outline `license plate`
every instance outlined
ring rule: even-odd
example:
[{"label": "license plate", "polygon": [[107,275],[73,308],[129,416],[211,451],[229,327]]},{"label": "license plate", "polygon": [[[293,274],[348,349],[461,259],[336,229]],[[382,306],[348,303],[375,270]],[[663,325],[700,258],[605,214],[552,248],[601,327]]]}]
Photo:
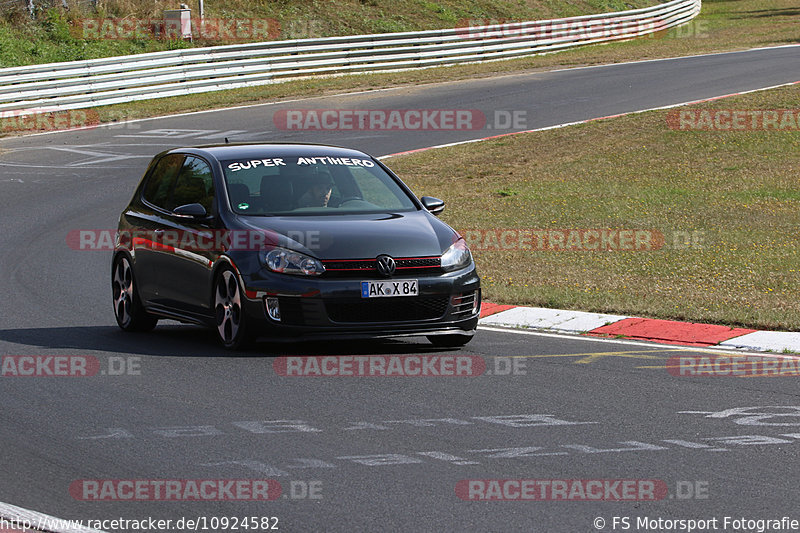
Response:
[{"label": "license plate", "polygon": [[391,281],[361,281],[361,298],[389,297],[418,296],[418,280],[393,280]]}]

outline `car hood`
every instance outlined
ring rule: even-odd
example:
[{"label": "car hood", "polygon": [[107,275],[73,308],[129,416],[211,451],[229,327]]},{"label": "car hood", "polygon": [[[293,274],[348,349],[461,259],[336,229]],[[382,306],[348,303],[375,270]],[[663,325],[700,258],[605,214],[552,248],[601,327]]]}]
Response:
[{"label": "car hood", "polygon": [[395,257],[416,257],[439,256],[458,239],[457,235],[449,226],[426,211],[415,212],[316,216],[238,216],[238,220],[247,229],[275,232],[279,245],[304,252],[320,259],[360,259],[372,258],[385,254]]}]

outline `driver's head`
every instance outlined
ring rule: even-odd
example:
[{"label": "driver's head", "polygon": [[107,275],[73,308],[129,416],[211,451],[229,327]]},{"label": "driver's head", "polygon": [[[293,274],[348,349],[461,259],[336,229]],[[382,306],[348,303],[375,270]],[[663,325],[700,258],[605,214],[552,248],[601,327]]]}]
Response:
[{"label": "driver's head", "polygon": [[330,199],[333,184],[333,180],[327,170],[319,170],[312,174],[308,175],[304,181],[306,185],[306,191],[300,198],[298,202],[298,207],[326,207]]}]

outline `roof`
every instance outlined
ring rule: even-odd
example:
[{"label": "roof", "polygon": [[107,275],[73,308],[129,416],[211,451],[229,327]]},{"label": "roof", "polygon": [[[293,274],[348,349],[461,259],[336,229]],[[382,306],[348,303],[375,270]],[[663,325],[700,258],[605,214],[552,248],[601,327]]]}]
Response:
[{"label": "roof", "polygon": [[313,157],[318,156],[349,157],[369,158],[370,156],[357,150],[321,144],[281,143],[232,143],[228,144],[220,144],[178,148],[170,152],[184,152],[189,151],[207,154],[219,160],[258,158],[281,156]]}]

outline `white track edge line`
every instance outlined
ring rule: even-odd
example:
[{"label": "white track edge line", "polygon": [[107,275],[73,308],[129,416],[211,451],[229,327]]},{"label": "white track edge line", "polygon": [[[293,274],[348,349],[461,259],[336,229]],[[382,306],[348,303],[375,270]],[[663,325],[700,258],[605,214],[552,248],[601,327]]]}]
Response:
[{"label": "white track edge line", "polygon": [[381,160],[403,155],[408,155],[420,152],[468,144],[522,134],[539,132],[608,119],[616,118],[653,111],[663,110],[717,100],[785,87],[798,84],[800,80],[781,84],[711,97],[656,107],[625,112],[601,117],[592,118],[527,130],[498,134],[486,137],[453,142],[389,154],[377,157]]}]

